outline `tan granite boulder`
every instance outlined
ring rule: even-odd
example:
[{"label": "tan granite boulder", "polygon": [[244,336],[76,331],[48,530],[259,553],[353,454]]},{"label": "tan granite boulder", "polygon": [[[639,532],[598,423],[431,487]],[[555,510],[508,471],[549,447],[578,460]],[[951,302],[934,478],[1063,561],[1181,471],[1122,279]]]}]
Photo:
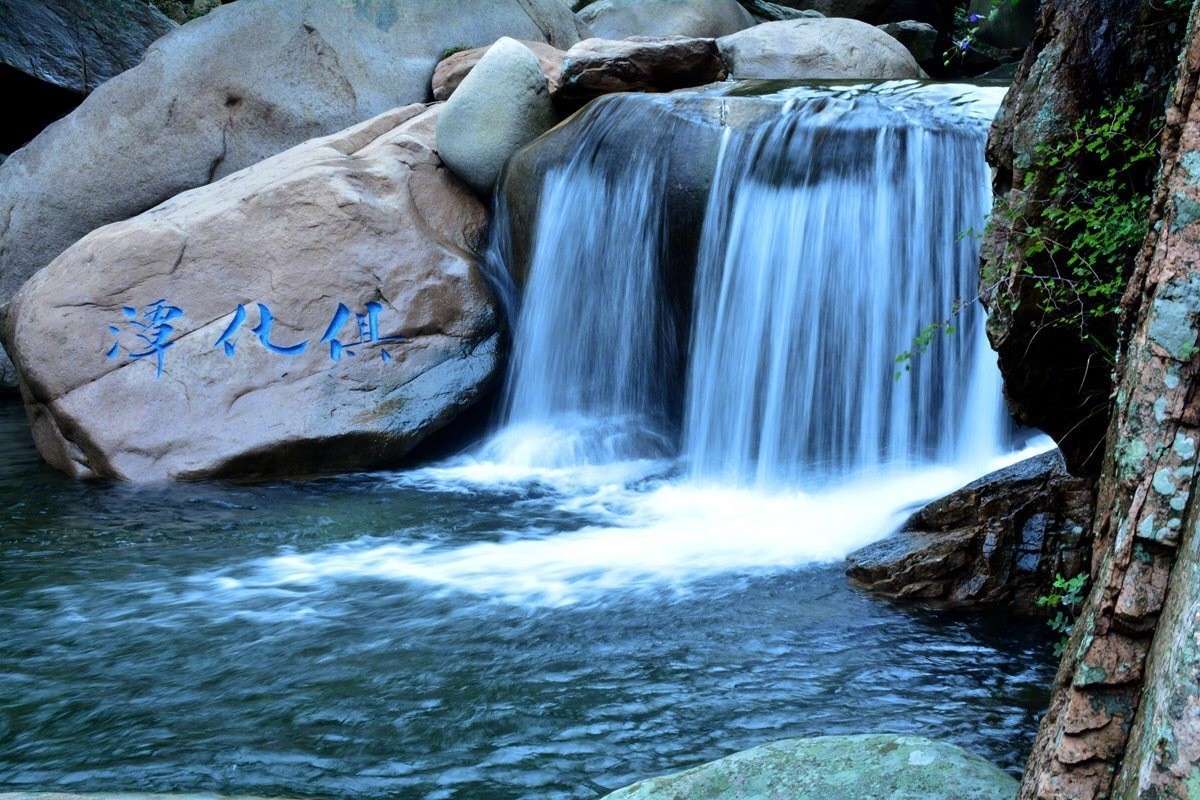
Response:
[{"label": "tan granite boulder", "polygon": [[25,284],[13,299],[1,335],[14,358],[37,446],[47,462],[73,475],[145,481],[223,476],[254,477],[370,467],[393,462],[480,397],[493,379],[499,362],[496,311],[471,252],[486,229],[486,209],[442,164],[432,147],[431,129],[440,108],[413,105],[391,111],[336,135],[308,142],[205,187],[187,192],[137,217],[101,228],[81,240]]},{"label": "tan granite boulder", "polygon": [[433,69],[446,48],[489,45],[501,36],[544,41],[566,49],[587,30],[560,0],[253,0],[224,5],[155,42],[140,64],[99,87],[79,108],[0,164],[0,304],[5,303],[23,282],[85,234],[105,224],[132,217],[188,189],[211,182],[312,138],[331,134],[403,104],[427,101]]}]

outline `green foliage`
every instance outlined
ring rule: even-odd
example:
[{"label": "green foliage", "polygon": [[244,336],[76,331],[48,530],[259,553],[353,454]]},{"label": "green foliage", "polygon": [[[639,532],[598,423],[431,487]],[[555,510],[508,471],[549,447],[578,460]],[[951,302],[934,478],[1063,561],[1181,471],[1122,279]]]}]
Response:
[{"label": "green foliage", "polygon": [[443,60],[459,52],[471,49],[469,45],[460,44],[458,45],[453,45],[445,48],[440,55],[439,60]]},{"label": "green foliage", "polygon": [[[1031,157],[1027,180],[1049,181],[1046,205],[1017,219],[1008,211],[1014,234],[1008,246],[1022,248],[1022,277],[1035,283],[1044,325],[1074,328],[1111,363],[1115,362],[1115,330],[1122,296],[1138,252],[1146,234],[1152,197],[1150,176],[1157,161],[1157,144],[1162,124],[1161,116],[1146,122],[1137,112],[1143,96],[1137,86],[1084,115],[1064,138],[1037,147]],[[1007,301],[1014,310],[1021,298],[1010,291]],[[999,282],[996,276],[984,274],[985,283]]]},{"label": "green foliage", "polygon": [[911,370],[911,366],[915,356],[926,352],[939,334],[952,335],[958,330],[955,322],[965,305],[960,301],[956,301],[948,318],[939,322],[932,323],[923,328],[914,338],[910,349],[899,353],[895,358],[895,363],[904,369],[897,369],[893,376],[897,381],[902,377],[903,373]]},{"label": "green foliage", "polygon": [[970,51],[989,51],[993,49],[982,45],[977,39],[978,30],[985,23],[994,20],[996,16],[1003,8],[1016,6],[1018,0],[990,0],[989,11],[987,15],[970,14],[967,8],[961,6],[955,9],[955,34],[952,47],[944,53],[944,65],[949,67],[956,61],[961,61]]},{"label": "green foliage", "polygon": [[1062,638],[1055,646],[1055,657],[1061,656],[1073,631],[1078,609],[1084,598],[1083,590],[1089,577],[1085,572],[1068,579],[1060,574],[1056,574],[1051,593],[1037,598],[1037,605],[1057,609],[1054,616],[1048,620],[1048,625],[1056,632],[1062,634]]},{"label": "green foliage", "polygon": [[182,24],[202,16],[220,5],[220,2],[193,3],[182,0],[148,0],[149,3],[165,15],[173,20]]}]

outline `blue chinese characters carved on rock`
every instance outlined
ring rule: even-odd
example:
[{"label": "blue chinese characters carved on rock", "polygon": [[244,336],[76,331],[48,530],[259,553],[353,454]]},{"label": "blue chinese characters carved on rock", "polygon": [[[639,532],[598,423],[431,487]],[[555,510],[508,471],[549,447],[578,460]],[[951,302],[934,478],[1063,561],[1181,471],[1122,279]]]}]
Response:
[{"label": "blue chinese characters carved on rock", "polygon": [[[123,329],[116,324],[107,327],[115,339],[106,352],[107,359],[119,359],[123,348],[129,360],[156,359],[156,378],[162,377],[165,352],[176,343],[171,339],[177,329],[171,322],[184,316],[183,310],[162,298],[150,304],[141,312],[131,307],[122,307],[125,330],[133,333],[135,344],[122,346]],[[380,359],[386,363],[392,361],[392,355],[384,345],[405,342],[405,336],[381,336],[379,319],[383,309],[382,303],[371,301],[365,304],[365,313],[353,313],[345,303],[339,303],[319,343],[329,343],[331,360],[337,362],[347,357],[357,357],[357,349],[369,345],[380,345]],[[269,307],[262,303],[255,303],[259,323],[249,330],[262,347],[274,354],[291,357],[298,356],[307,350],[310,340],[284,345],[272,340],[272,328],[276,320]],[[235,355],[239,339],[238,333],[250,315],[244,304],[238,304],[232,320],[213,346],[222,348],[226,357],[231,358]],[[350,324],[349,336],[344,334]]]}]

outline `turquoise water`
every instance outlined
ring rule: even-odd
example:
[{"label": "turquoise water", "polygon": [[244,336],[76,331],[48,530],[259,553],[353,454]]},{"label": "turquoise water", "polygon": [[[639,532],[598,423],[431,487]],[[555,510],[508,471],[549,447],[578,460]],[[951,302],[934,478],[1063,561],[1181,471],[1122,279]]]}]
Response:
[{"label": "turquoise water", "polygon": [[[636,498],[652,498],[679,465],[647,463],[638,478],[601,476],[589,487],[533,478],[471,482],[452,470],[377,474],[268,485],[193,484],[156,488],[73,482],[39,464],[18,405],[7,400],[0,412],[0,789],[194,791],[333,798],[592,798],[642,777],[674,771],[778,738],[896,730],[951,740],[1017,771],[1030,744],[1052,674],[1051,644],[1040,623],[909,611],[875,600],[847,587],[839,560],[803,565],[772,548],[748,556],[715,540],[754,543],[758,527],[667,538],[660,548]],[[646,549],[616,560],[611,541],[629,542],[633,530]],[[799,515],[786,523],[802,533],[807,521]]]}]

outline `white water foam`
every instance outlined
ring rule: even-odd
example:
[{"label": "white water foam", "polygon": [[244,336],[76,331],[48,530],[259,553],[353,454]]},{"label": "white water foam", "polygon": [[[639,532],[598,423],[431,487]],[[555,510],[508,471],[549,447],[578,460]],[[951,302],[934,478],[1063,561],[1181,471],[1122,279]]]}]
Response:
[{"label": "white water foam", "polygon": [[[689,584],[721,574],[768,574],[836,560],[893,532],[918,505],[954,490],[984,472],[997,469],[1049,449],[1051,443],[1043,437],[1025,449],[971,468],[930,467],[887,478],[864,478],[818,494],[774,492],[689,482],[662,482],[637,490],[603,481],[585,491],[577,474],[560,487],[569,491],[555,499],[561,511],[588,512],[598,523],[570,532],[510,531],[503,540],[448,547],[371,536],[308,553],[291,553],[256,561],[230,574],[206,578],[225,594],[318,586],[350,580],[378,580],[420,584],[520,605],[561,606],[603,597],[614,592],[669,588],[684,590]],[[498,467],[487,480],[484,466],[465,464],[412,472],[399,477],[419,485],[446,487],[456,492],[472,480],[477,489],[510,490],[515,474]],[[528,481],[545,482],[545,473],[529,473]],[[630,465],[629,474],[638,475],[642,467]]]}]

